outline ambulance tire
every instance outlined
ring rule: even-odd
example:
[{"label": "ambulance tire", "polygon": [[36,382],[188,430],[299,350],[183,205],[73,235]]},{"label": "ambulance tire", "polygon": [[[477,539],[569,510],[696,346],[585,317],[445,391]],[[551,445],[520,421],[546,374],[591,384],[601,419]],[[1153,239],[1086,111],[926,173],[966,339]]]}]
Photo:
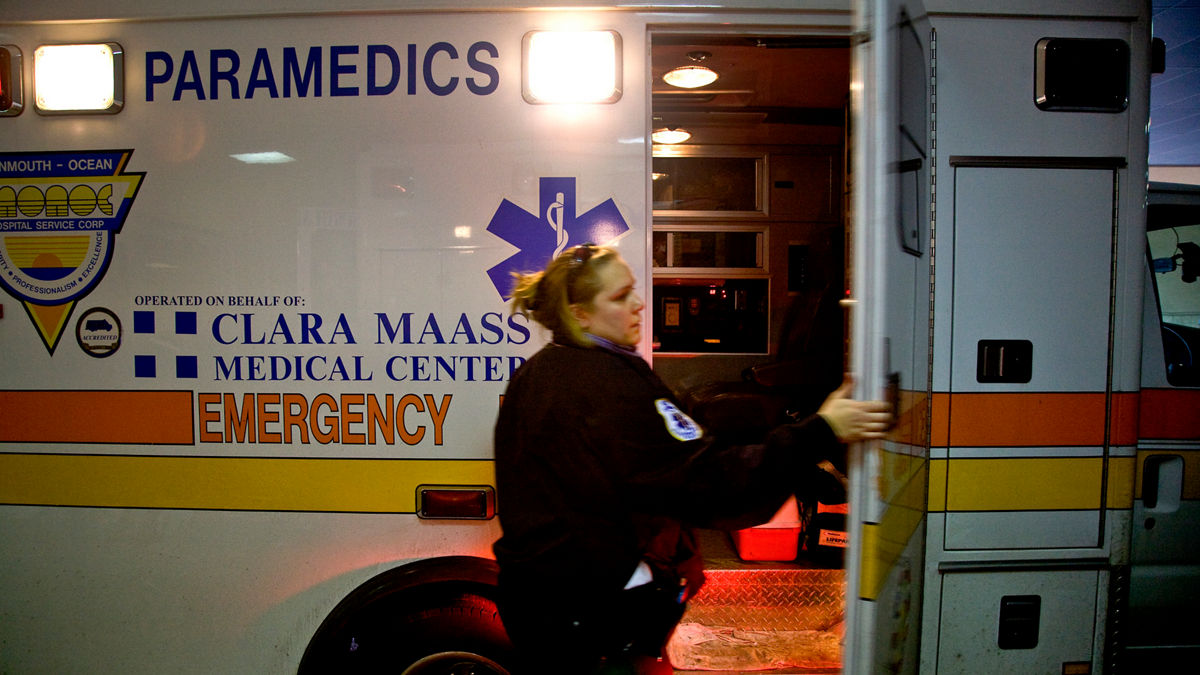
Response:
[{"label": "ambulance tire", "polygon": [[514,675],[506,664],[512,661],[512,648],[493,601],[480,595],[464,592],[437,603],[397,617],[388,630],[394,648],[380,660],[387,662],[387,671],[408,675]]},{"label": "ambulance tire", "polygon": [[513,650],[493,599],[499,570],[494,560],[465,556],[429,558],[389,569],[367,580],[338,602],[313,635],[301,660],[297,675],[408,673],[412,675],[514,675]]}]

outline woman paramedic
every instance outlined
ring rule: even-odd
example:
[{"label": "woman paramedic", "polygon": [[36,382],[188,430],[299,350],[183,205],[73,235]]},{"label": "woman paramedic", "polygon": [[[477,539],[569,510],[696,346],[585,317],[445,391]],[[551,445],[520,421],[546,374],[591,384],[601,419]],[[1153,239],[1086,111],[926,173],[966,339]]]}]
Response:
[{"label": "woman paramedic", "polygon": [[848,400],[848,385],[831,394],[814,417],[773,429],[761,445],[730,445],[704,431],[680,409],[674,396],[634,350],[640,339],[642,302],[630,266],[612,249],[583,244],[561,253],[541,272],[519,276],[513,294],[513,311],[529,315],[552,333],[552,340],[517,370],[508,386],[495,431],[495,460],[502,536],[493,546],[500,569],[500,614],[523,664],[513,672],[571,674],[672,672],[658,657],[687,602],[703,583],[702,562],[692,527],[745,527],[766,521],[799,486],[805,471],[847,442],[882,437],[891,419],[886,403]]}]

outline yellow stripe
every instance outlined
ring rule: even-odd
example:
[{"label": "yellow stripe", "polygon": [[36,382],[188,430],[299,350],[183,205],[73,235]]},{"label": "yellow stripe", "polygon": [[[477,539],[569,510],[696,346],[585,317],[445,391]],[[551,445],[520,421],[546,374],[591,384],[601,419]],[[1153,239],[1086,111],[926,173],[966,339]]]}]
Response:
[{"label": "yellow stripe", "polygon": [[1000,458],[951,460],[946,468],[946,511],[1086,510],[1101,508],[1101,489],[1104,465],[1102,457],[1071,458]]},{"label": "yellow stripe", "polygon": [[[925,458],[919,455],[890,451],[884,449],[880,454],[879,472],[877,486],[880,499],[889,503],[895,501],[902,492],[909,489],[913,476],[917,473],[926,469],[927,463]],[[924,509],[924,494],[919,507]]]},{"label": "yellow stripe", "polygon": [[1110,509],[1132,509],[1134,497],[1134,474],[1136,470],[1136,461],[1134,457],[1111,457],[1109,461],[1108,469],[1106,507]]},{"label": "yellow stripe", "polygon": [[862,530],[861,564],[859,582],[859,596],[863,599],[873,600],[878,597],[878,593],[883,581],[886,577],[886,568],[880,562],[882,556],[881,551],[882,545],[880,532],[881,528],[879,524],[871,523],[864,523]]},{"label": "yellow stripe", "polygon": [[[1099,491],[1103,462],[1102,458],[1030,458],[974,459],[959,458],[951,460],[930,460],[928,506],[928,512],[961,511],[1079,510],[1100,508]],[[1108,461],[1107,493],[1104,507],[1110,509],[1129,509],[1133,506],[1134,472],[1137,466],[1133,457],[1111,457]]]},{"label": "yellow stripe", "polygon": [[872,600],[876,599],[884,586],[888,576],[922,522],[925,515],[924,507],[926,488],[919,471],[914,471],[910,480],[886,511],[878,524],[864,522],[862,536],[863,540],[859,590],[860,598]]},{"label": "yellow stripe", "polygon": [[946,488],[948,460],[929,460],[929,471],[928,512],[941,512],[946,510]]},{"label": "yellow stripe", "polygon": [[415,512],[415,489],[422,484],[494,485],[493,462],[477,460],[425,460],[246,458],[40,454],[0,454],[0,504],[141,508],[390,513]]}]

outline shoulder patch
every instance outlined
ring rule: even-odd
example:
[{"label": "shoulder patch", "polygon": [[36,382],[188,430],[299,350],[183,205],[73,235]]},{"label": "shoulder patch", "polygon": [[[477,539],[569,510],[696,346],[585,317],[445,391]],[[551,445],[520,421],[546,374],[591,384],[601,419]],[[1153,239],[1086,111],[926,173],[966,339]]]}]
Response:
[{"label": "shoulder patch", "polygon": [[668,433],[674,438],[681,441],[690,441],[699,438],[703,432],[699,425],[669,400],[661,397],[654,402],[658,412],[664,419]]}]

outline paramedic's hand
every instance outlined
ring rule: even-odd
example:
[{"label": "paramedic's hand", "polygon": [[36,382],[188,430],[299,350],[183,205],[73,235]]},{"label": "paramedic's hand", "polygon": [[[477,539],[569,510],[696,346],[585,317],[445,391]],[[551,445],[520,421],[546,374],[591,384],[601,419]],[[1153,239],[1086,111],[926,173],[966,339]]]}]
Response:
[{"label": "paramedic's hand", "polygon": [[882,401],[857,401],[849,398],[853,385],[853,380],[847,377],[841,386],[828,397],[817,412],[831,428],[840,441],[847,442],[884,438],[892,422],[891,405]]}]

